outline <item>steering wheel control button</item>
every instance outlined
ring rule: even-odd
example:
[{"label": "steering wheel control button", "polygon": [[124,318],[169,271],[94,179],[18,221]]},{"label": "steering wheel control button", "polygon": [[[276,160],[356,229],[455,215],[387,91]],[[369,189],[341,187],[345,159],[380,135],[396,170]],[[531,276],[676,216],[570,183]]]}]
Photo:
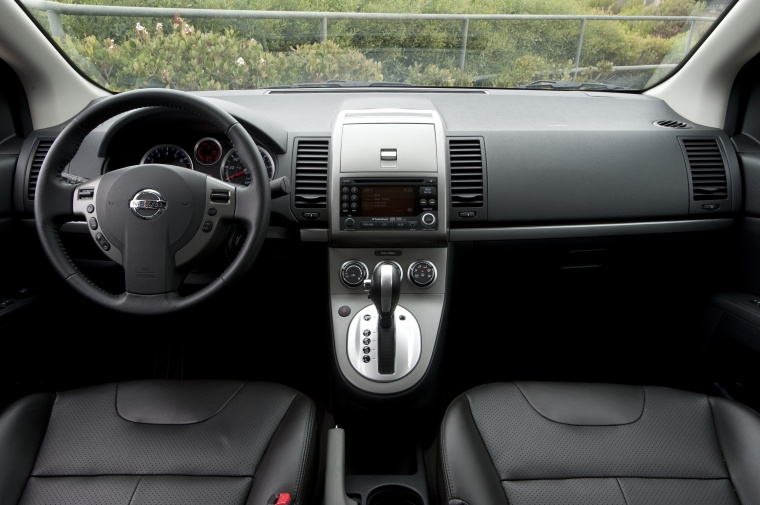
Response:
[{"label": "steering wheel control button", "polygon": [[351,311],[350,307],[344,305],[338,308],[338,315],[342,317],[346,317],[350,315]]},{"label": "steering wheel control button", "polygon": [[132,211],[139,219],[150,220],[158,218],[167,208],[167,202],[158,191],[151,189],[144,189],[137,192],[133,197],[129,204]]},{"label": "steering wheel control button", "polygon": [[223,190],[212,190],[210,197],[211,202],[228,204],[230,201],[230,195],[229,191]]},{"label": "steering wheel control button", "polygon": [[91,217],[88,222],[89,226],[92,230],[97,230],[98,228],[98,222],[96,218],[95,217]]},{"label": "steering wheel control button", "polygon": [[205,220],[202,226],[202,231],[206,233],[210,232],[213,228],[213,221],[209,220]]},{"label": "steering wheel control button", "polygon": [[209,207],[207,211],[207,214],[210,216],[214,216],[216,215],[218,211],[216,208],[217,207]]},{"label": "steering wheel control button", "polygon": [[86,212],[91,214],[92,213],[94,212],[95,208],[93,204],[88,204],[86,208]]},{"label": "steering wheel control button", "polygon": [[111,247],[110,243],[106,240],[102,233],[98,232],[95,236],[96,241],[99,245],[105,252],[109,251]]}]

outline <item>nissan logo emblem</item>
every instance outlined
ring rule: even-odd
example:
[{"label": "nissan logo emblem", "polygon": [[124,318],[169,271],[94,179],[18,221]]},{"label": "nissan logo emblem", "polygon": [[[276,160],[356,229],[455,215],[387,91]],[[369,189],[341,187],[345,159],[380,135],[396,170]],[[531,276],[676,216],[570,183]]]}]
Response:
[{"label": "nissan logo emblem", "polygon": [[133,213],[141,219],[150,220],[158,218],[164,211],[167,207],[167,203],[159,192],[151,189],[144,189],[139,191],[135,194],[130,202],[130,207]]}]

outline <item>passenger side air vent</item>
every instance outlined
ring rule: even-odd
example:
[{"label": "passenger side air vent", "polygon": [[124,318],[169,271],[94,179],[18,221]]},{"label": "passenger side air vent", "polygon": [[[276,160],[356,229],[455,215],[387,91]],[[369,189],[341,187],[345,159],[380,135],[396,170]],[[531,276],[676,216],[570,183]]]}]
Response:
[{"label": "passenger side air vent", "polygon": [[724,200],[728,198],[728,188],[725,163],[717,140],[713,138],[681,138],[680,140],[687,160],[692,187],[692,195],[694,201],[715,200]]},{"label": "passenger side air vent", "polygon": [[451,208],[472,207],[483,207],[484,202],[483,163],[482,147],[481,140],[476,138],[466,139],[449,138],[449,156],[451,191]]},{"label": "passenger side air vent", "polygon": [[659,126],[664,128],[687,129],[692,127],[688,124],[683,122],[672,120],[660,120],[653,123],[654,125]]},{"label": "passenger side air vent", "polygon": [[326,208],[327,196],[329,139],[296,139],[296,152],[294,172],[295,176],[294,192],[294,204],[296,208]]},{"label": "passenger side air vent", "polygon": [[31,158],[28,171],[27,194],[27,198],[30,200],[34,200],[36,190],[36,186],[42,164],[55,139],[39,139],[35,148],[33,156]]}]

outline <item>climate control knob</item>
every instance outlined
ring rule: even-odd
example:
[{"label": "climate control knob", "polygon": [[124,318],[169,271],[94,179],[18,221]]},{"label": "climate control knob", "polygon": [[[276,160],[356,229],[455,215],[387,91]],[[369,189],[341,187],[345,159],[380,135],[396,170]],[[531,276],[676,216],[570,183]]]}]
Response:
[{"label": "climate control knob", "polygon": [[349,260],[342,264],[340,271],[340,281],[346,286],[352,288],[363,286],[364,281],[368,278],[368,270],[365,264],[357,260]]},{"label": "climate control knob", "polygon": [[417,287],[426,288],[431,286],[435,281],[437,277],[437,271],[433,263],[427,260],[417,260],[410,265],[408,271],[408,276],[411,282]]}]

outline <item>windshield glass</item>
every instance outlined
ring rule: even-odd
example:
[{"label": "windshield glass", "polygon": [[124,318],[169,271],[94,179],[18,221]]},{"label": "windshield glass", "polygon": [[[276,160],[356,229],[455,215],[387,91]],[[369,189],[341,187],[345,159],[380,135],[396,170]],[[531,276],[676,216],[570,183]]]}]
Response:
[{"label": "windshield glass", "polygon": [[120,0],[117,6],[107,0],[19,0],[84,75],[111,91],[150,87],[165,87],[191,91],[206,90],[248,89],[277,86],[307,86],[407,85],[463,87],[642,90],[666,78],[700,41],[725,9],[726,4],[684,0],[519,0],[488,1],[462,0],[439,1],[295,0]]}]

